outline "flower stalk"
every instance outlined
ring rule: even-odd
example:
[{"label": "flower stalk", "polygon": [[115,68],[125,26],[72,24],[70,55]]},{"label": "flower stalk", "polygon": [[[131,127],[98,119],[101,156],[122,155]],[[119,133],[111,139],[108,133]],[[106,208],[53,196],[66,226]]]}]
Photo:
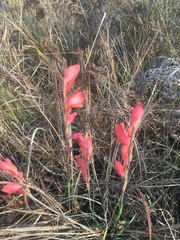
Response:
[{"label": "flower stalk", "polygon": [[[84,91],[80,91],[80,88],[77,89],[76,92],[69,95],[69,92],[71,89],[80,70],[80,66],[78,65],[73,65],[68,68],[65,73],[63,79],[63,87],[64,109],[64,115],[65,133],[66,139],[67,161],[67,167],[68,169],[70,154],[71,156],[71,166],[73,166],[74,157],[75,159],[77,164],[80,168],[83,177],[86,182],[89,182],[89,162],[93,151],[92,140],[89,136],[85,137],[82,133],[76,133],[72,134],[71,124],[73,123],[76,116],[77,116],[77,112],[72,112],[72,110],[78,108],[82,108],[85,98],[85,93]],[[82,155],[83,156],[77,156],[73,157],[72,146],[72,140],[78,141],[77,142],[80,148]],[[71,180],[73,177],[73,167],[71,167]]]},{"label": "flower stalk", "polygon": [[121,143],[121,147],[122,163],[116,160],[115,159],[114,165],[117,172],[122,178],[124,182],[123,183],[122,192],[121,197],[120,212],[122,212],[124,195],[128,182],[128,175],[130,167],[130,163],[131,163],[133,157],[133,153],[134,141],[135,135],[140,125],[142,118],[144,114],[144,109],[141,103],[137,102],[134,108],[131,108],[130,126],[129,127],[126,131],[124,123],[120,123],[119,125],[116,125],[116,129],[117,143]]},{"label": "flower stalk", "polygon": [[[64,109],[64,122],[65,128],[66,146],[66,150],[67,154],[66,159],[67,171],[68,173],[69,159],[71,151],[68,150],[71,149],[72,149],[72,140],[68,138],[71,134],[71,124],[74,120],[77,115],[77,113],[76,112],[72,113],[72,108],[76,108],[84,106],[82,104],[84,100],[83,98],[84,92],[79,92],[79,89],[73,94],[69,96],[68,94],[71,89],[80,70],[80,66],[78,65],[74,65],[67,68],[67,69],[62,80],[63,84],[63,89]],[[71,153],[71,164],[73,164],[73,157]],[[72,170],[74,168],[71,168],[71,172]],[[74,174],[72,173],[71,173],[72,175]]]}]

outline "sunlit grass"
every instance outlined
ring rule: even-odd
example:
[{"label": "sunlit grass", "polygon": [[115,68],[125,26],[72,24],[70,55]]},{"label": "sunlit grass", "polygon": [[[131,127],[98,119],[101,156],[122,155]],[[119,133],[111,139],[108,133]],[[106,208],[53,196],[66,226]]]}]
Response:
[{"label": "sunlit grass", "polygon": [[[179,140],[173,137],[166,116],[167,110],[177,108],[177,99],[162,105],[161,99],[157,99],[156,92],[160,90],[155,86],[148,95],[141,96],[135,93],[134,88],[139,77],[147,70],[151,68],[151,63],[154,58],[160,56],[165,56],[179,60],[179,27],[178,22],[180,5],[179,1],[174,2],[166,1],[121,1],[117,0],[97,3],[85,0],[77,1],[24,1],[9,1],[9,5],[3,4],[0,17],[1,35],[0,50],[0,154],[11,159],[26,176],[28,166],[30,171],[27,184],[33,189],[34,199],[29,202],[31,210],[27,210],[23,202],[19,197],[2,195],[0,229],[1,227],[1,238],[8,239],[70,239],[148,239],[147,218],[143,203],[135,187],[139,188],[143,194],[148,204],[153,226],[153,239],[175,239],[180,216],[178,214]],[[85,183],[79,174],[79,170],[74,163],[74,180],[71,187],[75,191],[70,196],[67,191],[67,182],[65,170],[65,136],[63,118],[62,85],[61,79],[68,65],[81,64],[81,72],[75,85],[85,90],[87,98],[84,109],[80,109],[77,120],[73,125],[73,132],[91,133],[94,147],[94,157],[90,166],[91,173],[90,196],[87,191]],[[115,158],[120,158],[119,149],[115,139],[115,124],[122,122],[128,123],[130,106],[134,106],[137,101],[141,101],[146,108],[146,114],[140,130],[137,135],[127,191],[125,195],[123,213],[115,227],[113,223],[119,213],[118,202],[121,192],[122,182],[114,170],[113,163]],[[6,176],[1,174],[1,179],[5,180]],[[73,207],[69,210],[69,201]]]}]

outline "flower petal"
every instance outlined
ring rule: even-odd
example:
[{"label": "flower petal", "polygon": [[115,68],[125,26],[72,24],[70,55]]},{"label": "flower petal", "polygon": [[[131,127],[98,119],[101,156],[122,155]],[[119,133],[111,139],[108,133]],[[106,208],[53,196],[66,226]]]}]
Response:
[{"label": "flower petal", "polygon": [[123,179],[124,177],[124,167],[119,161],[115,160],[114,165],[117,172]]},{"label": "flower petal", "polygon": [[89,161],[91,157],[93,151],[92,138],[88,136],[87,138],[82,135],[84,134],[80,133],[76,133],[72,134],[69,138],[71,138],[78,142],[78,144],[80,147],[80,149],[84,156],[84,159],[87,161]]},{"label": "flower petal", "polygon": [[133,126],[135,130],[135,132],[137,131],[141,121],[144,114],[144,108],[141,102],[137,102],[134,108],[131,108],[131,115],[130,122],[130,126]]},{"label": "flower petal", "polygon": [[66,117],[66,122],[68,125],[73,122],[75,118],[77,115],[77,113],[75,112],[71,114]]},{"label": "flower petal", "polygon": [[87,165],[85,160],[77,156],[75,157],[77,165],[81,168],[82,175],[85,181],[88,181],[88,178]]},{"label": "flower petal", "polygon": [[9,183],[5,185],[2,189],[2,191],[9,194],[16,193],[22,194],[23,193],[22,189],[21,191],[22,185],[18,183],[12,182],[13,183]]},{"label": "flower petal", "polygon": [[125,126],[123,122],[118,125],[116,125],[115,129],[117,138],[117,142],[121,143],[122,144],[129,145],[130,143],[130,138],[127,131],[125,130]]},{"label": "flower petal", "polygon": [[22,172],[18,172],[18,176],[17,180],[19,178],[23,181],[24,181],[24,177]]},{"label": "flower petal", "polygon": [[0,161],[0,169],[5,173],[9,174],[13,177],[16,177],[14,176],[18,175],[18,171],[16,166],[7,158],[6,157],[5,161]]},{"label": "flower petal", "polygon": [[73,65],[67,68],[67,69],[64,75],[63,82],[65,84],[66,92],[66,97],[68,93],[72,87],[73,84],[80,70],[80,65],[76,64],[78,65]]},{"label": "flower petal", "polygon": [[24,177],[22,172],[19,172],[16,166],[12,163],[10,159],[6,158],[5,161],[0,161],[0,170],[1,170],[5,173],[10,174],[14,179],[15,177],[18,181],[22,181],[20,180],[24,181]]},{"label": "flower petal", "polygon": [[79,92],[79,89],[77,89],[77,91],[69,97],[66,101],[66,114],[67,116],[70,112],[71,114],[72,108],[79,108],[83,107],[83,103],[85,98],[85,93],[83,92]]}]

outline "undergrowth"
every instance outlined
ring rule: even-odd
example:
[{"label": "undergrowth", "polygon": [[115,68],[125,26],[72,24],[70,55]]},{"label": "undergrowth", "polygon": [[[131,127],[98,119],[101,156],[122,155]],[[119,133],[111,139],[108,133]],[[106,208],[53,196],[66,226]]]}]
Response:
[{"label": "undergrowth", "polygon": [[[1,28],[0,34],[1,38],[0,71],[0,153],[2,158],[9,158],[25,176],[29,168],[29,174],[25,180],[31,189],[34,199],[29,202],[29,210],[22,198],[16,195],[8,195],[1,192],[0,199],[1,206],[0,233],[0,239],[140,239],[149,239],[147,216],[143,200],[147,203],[152,224],[153,239],[178,239],[178,231],[180,227],[179,164],[179,137],[171,134],[172,130],[166,122],[168,109],[179,112],[177,99],[165,103],[156,96],[156,86],[148,93],[144,95],[137,94],[135,90],[136,83],[143,73],[150,68],[152,60],[159,56],[166,56],[173,59],[179,60],[179,19],[180,1],[146,1],[140,0],[122,1],[118,0],[110,1],[98,1],[78,0],[56,1],[48,0],[32,1],[10,0],[1,2],[0,22]],[[81,69],[75,85],[86,91],[85,107],[78,110],[78,116],[72,127],[73,132],[83,132],[91,135],[94,147],[93,158],[90,165],[90,173],[91,177],[89,194],[76,164],[72,165],[74,172],[73,181],[71,185],[72,193],[68,194],[65,160],[66,151],[65,146],[66,137],[64,132],[62,79],[67,66],[80,63]],[[114,159],[119,158],[119,146],[116,142],[115,133],[115,124],[122,122],[128,123],[130,114],[129,110],[137,101],[141,101],[145,107],[146,111],[141,127],[136,136],[132,162],[127,189],[124,198],[124,205],[123,212],[116,225],[112,224],[119,213],[118,201],[121,196],[122,181],[116,172],[113,165]],[[7,176],[0,172],[0,180],[6,180]],[[78,147],[74,145],[74,151],[78,151]]]}]

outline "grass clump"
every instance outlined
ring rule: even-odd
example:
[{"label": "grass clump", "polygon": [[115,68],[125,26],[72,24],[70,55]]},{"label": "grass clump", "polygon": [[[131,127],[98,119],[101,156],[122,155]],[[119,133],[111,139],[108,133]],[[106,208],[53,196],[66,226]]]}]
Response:
[{"label": "grass clump", "polygon": [[[9,158],[25,176],[28,171],[26,182],[30,188],[33,197],[28,201],[29,210],[22,197],[1,193],[1,203],[0,238],[5,239],[143,239],[149,239],[147,205],[152,224],[153,239],[177,239],[180,218],[179,207],[179,107],[178,103],[179,95],[174,99],[164,100],[161,90],[161,86],[157,83],[159,75],[152,87],[146,92],[137,93],[136,87],[144,73],[152,68],[152,63],[155,58],[162,56],[172,59],[179,63],[179,2],[134,0],[130,1],[90,1],[86,0],[76,1],[30,1],[2,1],[0,15],[1,35],[0,74],[0,153],[2,158]],[[93,159],[90,164],[90,191],[86,190],[86,184],[80,176],[78,168],[74,162],[73,169],[73,181],[71,181],[71,194],[67,192],[66,151],[65,147],[66,139],[64,130],[63,109],[63,92],[62,79],[67,66],[80,63],[81,69],[75,84],[86,92],[85,107],[77,110],[78,116],[72,126],[72,132],[82,132],[92,137],[94,150]],[[115,226],[114,222],[119,213],[118,201],[121,196],[122,181],[115,171],[113,165],[114,159],[120,159],[119,148],[115,138],[115,125],[121,122],[128,124],[130,107],[135,105],[136,101],[141,101],[146,108],[146,114],[135,140],[133,156],[127,189],[125,194],[123,211]],[[1,172],[0,177],[1,181],[8,180],[8,176]],[[75,153],[79,154],[78,146],[74,143],[73,148]]]}]

